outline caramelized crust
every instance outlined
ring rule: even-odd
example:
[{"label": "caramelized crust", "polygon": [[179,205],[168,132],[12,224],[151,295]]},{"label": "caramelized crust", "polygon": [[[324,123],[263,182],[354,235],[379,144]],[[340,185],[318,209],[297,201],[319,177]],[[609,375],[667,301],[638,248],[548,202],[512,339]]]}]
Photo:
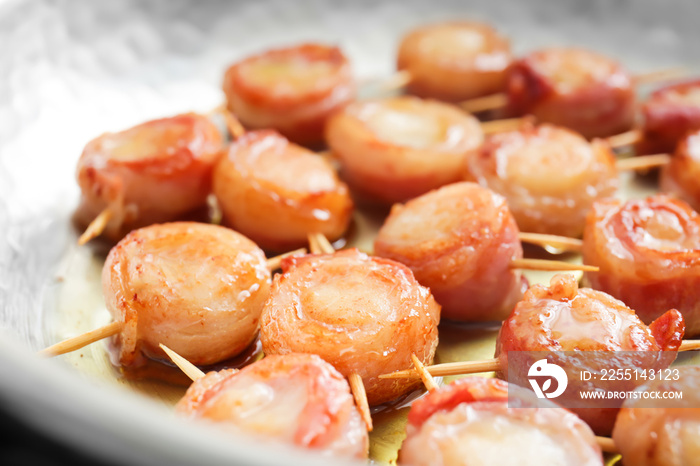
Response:
[{"label": "caramelized crust", "polygon": [[695,211],[700,211],[700,129],[691,132],[681,139],[669,164],[662,169],[660,181],[660,187],[661,191],[686,201]]},{"label": "caramelized crust", "polygon": [[616,61],[590,51],[574,48],[549,48],[532,53],[514,63],[509,76],[507,87],[510,111],[518,115],[534,114],[538,121],[564,126],[580,133],[587,138],[612,136],[628,130],[634,125],[635,107],[635,91],[632,79]]},{"label": "caramelized crust", "polygon": [[520,271],[510,268],[510,263],[515,259],[522,258],[523,252],[518,236],[518,229],[502,197],[475,184],[462,182],[446,186],[414,199],[403,205],[395,205],[375,239],[375,254],[403,263],[410,268],[419,282],[429,288],[442,307],[442,317],[463,321],[492,321],[505,319],[528,285]]},{"label": "caramelized crust", "polygon": [[223,213],[223,223],[248,236],[264,249],[279,251],[306,246],[308,233],[320,232],[333,241],[341,237],[350,223],[353,205],[347,186],[339,180],[331,164],[324,158],[290,142],[273,130],[262,130],[248,133],[231,145],[226,155],[221,158],[214,171],[213,189]]},{"label": "caramelized crust", "polygon": [[284,260],[283,265],[284,274],[275,276],[270,297],[266,304],[261,317],[261,340],[264,354],[285,354],[293,352],[304,352],[317,354],[330,363],[346,377],[355,372],[362,377],[370,404],[374,405],[395,399],[418,386],[421,381],[410,379],[379,379],[378,375],[414,367],[410,356],[413,352],[425,364],[431,364],[437,344],[437,326],[440,316],[440,306],[436,304],[428,289],[418,284],[410,270],[398,263],[386,259],[370,257],[354,249],[341,251],[331,255],[314,255]]},{"label": "caramelized crust", "polygon": [[457,102],[503,91],[505,87],[508,67],[512,59],[509,41],[490,26],[484,23],[470,22],[445,22],[423,26],[413,30],[404,36],[399,47],[397,68],[410,73],[411,78],[407,87],[409,92],[420,97],[436,99],[451,102]]},{"label": "caramelized crust", "polygon": [[350,105],[330,119],[327,129],[327,142],[342,166],[341,174],[355,191],[363,197],[379,203],[390,204],[407,200],[449,183],[459,181],[462,176],[465,157],[483,143],[483,134],[478,120],[453,106],[435,101],[423,100],[413,97],[400,97],[387,99],[357,102]]},{"label": "caramelized crust", "polygon": [[183,416],[211,421],[229,430],[234,434],[248,433],[310,449],[332,457],[350,457],[367,459],[368,439],[366,428],[356,408],[347,381],[330,365],[317,356],[308,354],[289,354],[283,356],[271,355],[238,371],[230,370],[209,373],[193,383],[176,407],[176,412]]},{"label": "caramelized crust", "polygon": [[105,209],[109,208],[112,214],[103,234],[115,242],[131,230],[155,223],[177,220],[185,214],[206,204],[206,196],[210,193],[212,169],[222,152],[223,141],[215,125],[206,117],[192,113],[150,121],[118,133],[107,133],[89,142],[84,149],[77,166],[77,180],[82,192],[82,200],[74,218],[82,227],[86,226]]},{"label": "caramelized crust", "polygon": [[465,466],[503,464],[524,466],[546,464],[571,464],[591,466],[602,466],[603,462],[601,451],[590,428],[574,414],[546,400],[537,400],[532,392],[496,379],[487,379],[479,377],[466,377],[429,393],[411,405],[407,435],[399,454],[399,465],[417,465]]},{"label": "caramelized crust", "polygon": [[653,399],[626,399],[618,416],[613,433],[613,439],[626,464],[633,464],[639,466],[677,466],[694,464],[698,459],[700,452],[700,390],[700,368],[696,366],[678,367],[678,380],[673,380],[676,374],[669,374],[670,380],[657,379],[644,384],[637,390],[653,392],[682,392],[682,399],[667,400]]},{"label": "caramelized crust", "polygon": [[652,93],[648,100],[642,105],[643,125],[643,139],[638,148],[639,153],[669,153],[674,151],[683,137],[690,131],[700,130],[700,80],[695,80],[665,87]]},{"label": "caramelized crust", "polygon": [[596,199],[614,195],[618,187],[618,181],[614,155],[607,144],[597,139],[590,143],[578,134],[560,127],[545,124],[537,126],[526,125],[519,130],[492,135],[475,155],[467,158],[467,178],[504,196],[520,230],[524,231],[573,237],[580,237],[583,231],[585,216]]},{"label": "caramelized crust", "polygon": [[618,200],[604,200],[596,203],[587,217],[583,253],[585,263],[600,267],[600,272],[587,274],[591,286],[614,296],[633,308],[644,322],[651,322],[670,308],[678,309],[684,316],[687,328],[686,332],[689,337],[700,334],[700,217],[685,202],[662,195],[657,195],[646,199],[623,202]]},{"label": "caramelized crust", "polygon": [[[502,326],[497,339],[496,354],[500,361],[499,377],[522,386],[528,386],[528,370],[538,356],[519,352],[581,351],[595,352],[572,359],[565,355],[557,356],[557,363],[568,373],[568,394],[607,386],[601,381],[586,382],[581,379],[580,372],[584,370],[595,373],[603,369],[646,369],[667,367],[672,362],[684,336],[685,325],[681,314],[675,309],[669,310],[650,325],[646,326],[629,306],[605,293],[587,288],[579,289],[574,275],[555,275],[548,287],[537,285],[530,288]],[[587,407],[571,409],[592,427],[597,435],[610,435],[618,408],[600,406],[600,402],[596,400]],[[613,385],[616,390],[632,389],[641,382],[633,380],[622,384]],[[517,362],[509,365],[511,356]]]},{"label": "caramelized crust", "polygon": [[227,98],[228,107],[247,128],[254,129],[273,128],[291,140],[302,145],[317,145],[323,142],[323,132],[327,118],[355,98],[356,88],[348,61],[339,48],[318,44],[304,44],[296,46],[271,50],[245,59],[231,66],[225,73],[223,88]]}]

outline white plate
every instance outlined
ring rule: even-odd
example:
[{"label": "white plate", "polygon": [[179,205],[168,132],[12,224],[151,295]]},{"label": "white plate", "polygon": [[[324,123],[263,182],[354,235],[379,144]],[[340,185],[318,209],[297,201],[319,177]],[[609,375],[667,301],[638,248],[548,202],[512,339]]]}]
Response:
[{"label": "white plate", "polygon": [[[693,0],[580,1],[574,0],[484,1],[359,1],[353,2],[293,1],[120,1],[104,2],[7,0],[0,3],[0,322],[4,330],[0,339],[0,399],[21,418],[66,443],[123,463],[201,464],[223,462],[242,464],[312,464],[306,454],[267,446],[263,448],[248,439],[230,438],[177,421],[165,407],[73,369],[64,360],[42,361],[33,354],[65,331],[58,312],[61,303],[56,280],[71,263],[76,234],[69,221],[79,195],[74,176],[75,164],[86,141],[103,132],[118,130],[151,118],[192,110],[205,112],[223,101],[220,84],[224,67],[247,54],[273,46],[308,41],[339,43],[351,58],[358,77],[389,75],[394,68],[395,48],[402,31],[431,20],[472,18],[486,20],[511,37],[517,53],[548,45],[582,45],[614,56],[635,72],[685,64],[698,71],[700,34],[700,4]],[[87,300],[95,299],[94,290],[85,290],[71,306],[88,309]],[[90,327],[96,318],[87,312],[81,325]]]}]

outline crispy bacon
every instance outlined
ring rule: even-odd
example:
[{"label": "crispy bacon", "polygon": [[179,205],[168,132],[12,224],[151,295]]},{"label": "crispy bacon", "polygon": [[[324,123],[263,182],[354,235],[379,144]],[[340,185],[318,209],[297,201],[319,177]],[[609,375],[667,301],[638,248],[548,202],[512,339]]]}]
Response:
[{"label": "crispy bacon", "polygon": [[550,48],[534,52],[516,61],[511,68],[507,86],[510,111],[518,115],[534,114],[538,121],[564,126],[580,133],[588,138],[611,136],[629,130],[634,123],[635,109],[635,91],[632,78],[618,63],[606,57],[587,50],[572,48]]},{"label": "crispy bacon", "polygon": [[375,253],[402,263],[409,267],[422,285],[429,287],[442,309],[442,317],[463,321],[493,321],[505,318],[528,286],[520,271],[510,268],[512,260],[522,258],[523,252],[518,236],[518,229],[502,197],[473,183],[462,182],[446,186],[414,199],[403,205],[395,205],[375,239]]},{"label": "crispy bacon", "polygon": [[247,236],[265,249],[281,251],[303,246],[307,243],[307,234],[320,232],[333,241],[338,238],[347,230],[354,207],[347,186],[339,180],[332,166],[326,159],[288,141],[273,130],[262,130],[248,133],[231,145],[227,154],[221,158],[214,171],[213,189],[223,213],[223,222]]},{"label": "crispy bacon", "polygon": [[505,89],[508,68],[512,59],[509,41],[490,26],[484,23],[455,21],[431,24],[414,29],[404,36],[399,47],[397,69],[410,72],[410,80],[407,87],[409,92],[420,97],[456,102],[499,92]]},{"label": "crispy bacon", "polygon": [[658,377],[640,386],[637,390],[658,393],[679,392],[683,395],[681,399],[626,399],[616,421],[613,436],[616,446],[622,455],[624,463],[639,466],[650,466],[689,465],[697,463],[700,447],[700,367],[694,366],[673,368],[678,371],[677,380],[673,380],[677,375],[670,371],[668,379]]},{"label": "crispy bacon", "polygon": [[610,199],[597,202],[587,217],[583,253],[585,263],[598,266],[600,272],[586,274],[591,286],[618,298],[634,309],[643,321],[649,323],[671,308],[675,308],[683,314],[686,324],[686,335],[692,336],[700,334],[700,216],[684,202],[662,195],[657,195],[646,199],[623,201]]},{"label": "crispy bacon", "polygon": [[417,429],[433,415],[438,412],[448,412],[460,404],[464,403],[487,402],[504,402],[508,400],[508,383],[498,379],[491,379],[480,377],[470,377],[457,380],[434,391],[430,392],[425,396],[414,401],[408,415],[408,423]]},{"label": "crispy bacon", "polygon": [[673,152],[682,138],[690,131],[700,130],[700,79],[673,85],[662,88],[652,93],[647,101],[642,105],[643,123],[643,138],[638,147],[638,153],[666,153]]},{"label": "crispy bacon", "polygon": [[[700,211],[700,159],[700,129],[692,131],[682,138],[678,144],[669,164],[662,169],[660,181],[660,188],[662,192],[668,193],[685,201],[693,207],[696,211]],[[700,115],[700,106],[698,110]],[[700,95],[700,88],[698,92]]]},{"label": "crispy bacon", "polygon": [[401,448],[398,463],[403,466],[434,465],[481,465],[504,464],[532,465],[549,464],[603,465],[601,451],[590,428],[575,415],[546,400],[537,400],[532,392],[496,379],[487,379],[479,377],[466,377],[429,393],[425,397],[414,402],[409,413],[407,436]]},{"label": "crispy bacon", "polygon": [[466,155],[480,146],[483,141],[483,131],[475,118],[448,104],[411,97],[399,97],[389,99],[364,101],[351,104],[330,119],[326,132],[328,144],[341,163],[341,174],[355,191],[365,198],[382,203],[389,204],[407,200],[449,183],[460,181]]},{"label": "crispy bacon", "polygon": [[284,260],[283,265],[284,274],[275,276],[270,297],[266,304],[261,316],[261,339],[264,354],[285,354],[293,352],[316,353],[346,376],[356,372],[362,377],[370,404],[377,404],[392,400],[417,387],[421,381],[409,379],[378,379],[380,374],[413,368],[412,352],[425,364],[431,364],[437,344],[437,326],[440,316],[440,309],[427,288],[419,285],[408,268],[391,260],[368,256],[354,249],[341,251],[331,255],[312,255]]},{"label": "crispy bacon", "polygon": [[325,123],[328,117],[354,99],[356,87],[348,61],[339,48],[318,44],[308,44],[271,50],[245,59],[231,66],[225,73],[223,89],[228,101],[228,107],[248,129],[275,129],[294,142],[305,145],[316,145],[322,142]]},{"label": "crispy bacon", "polygon": [[563,128],[544,124],[538,126],[526,125],[518,130],[496,134],[489,137],[479,151],[466,159],[467,173],[465,177],[504,196],[521,231],[560,235],[570,237],[578,237],[582,234],[585,216],[596,199],[613,195],[619,187],[614,155],[607,144],[597,139],[590,143],[578,134]]},{"label": "crispy bacon", "polygon": [[271,355],[238,371],[230,370],[209,373],[193,383],[176,407],[176,411],[179,415],[213,422],[235,433],[243,432],[311,449],[333,457],[344,457],[367,458],[368,438],[366,428],[355,406],[347,381],[330,365],[317,356],[308,354],[290,354],[282,356]]},{"label": "crispy bacon", "polygon": [[112,214],[103,234],[116,242],[131,230],[155,223],[177,220],[189,212],[205,205],[207,196],[210,192],[212,168],[223,151],[223,141],[215,125],[206,117],[191,113],[147,122],[117,133],[107,133],[89,142],[84,149],[77,166],[77,180],[82,192],[82,200],[75,216],[76,222],[85,227],[107,207]]},{"label": "crispy bacon", "polygon": [[254,243],[238,233],[224,227],[190,222],[179,222],[150,226],[131,232],[110,251],[102,272],[102,284],[107,308],[116,321],[124,322],[124,328],[116,338],[116,363],[122,366],[138,366],[145,363],[144,358],[168,359],[158,345],[163,343],[194,364],[205,365],[225,360],[242,352],[252,341],[257,334],[259,317],[270,288],[270,273],[267,268],[264,254]]}]

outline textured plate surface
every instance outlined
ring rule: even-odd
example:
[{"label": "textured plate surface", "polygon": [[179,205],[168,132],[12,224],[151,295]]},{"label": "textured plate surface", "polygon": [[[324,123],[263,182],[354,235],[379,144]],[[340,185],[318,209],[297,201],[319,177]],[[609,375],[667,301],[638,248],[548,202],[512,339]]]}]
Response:
[{"label": "textured plate surface", "polygon": [[[116,2],[7,0],[0,3],[0,322],[4,330],[0,343],[0,397],[29,421],[68,442],[128,462],[148,460],[175,464],[206,463],[233,456],[241,463],[311,462],[305,455],[226,438],[173,421],[166,407],[179,397],[184,390],[164,384],[124,381],[108,363],[102,344],[51,362],[40,361],[31,353],[50,343],[107,322],[98,278],[105,251],[97,247],[77,249],[70,218],[79,194],[74,178],[75,164],[86,141],[103,132],[119,130],[145,120],[191,110],[205,112],[223,101],[220,83],[224,67],[247,54],[274,46],[312,40],[339,44],[350,57],[358,77],[387,76],[393,71],[396,45],[403,32],[426,21],[469,18],[489,21],[510,37],[517,53],[548,45],[582,45],[617,57],[634,72],[684,64],[696,71],[700,60],[698,17],[700,6],[695,0],[580,1],[572,0],[492,1],[358,1],[354,2],[290,1],[120,1]],[[442,361],[491,357],[495,331],[443,326],[438,358]],[[379,460],[391,460],[403,435],[403,420],[394,413],[379,414],[371,455]],[[360,215],[358,245],[368,246],[378,219]],[[634,197],[650,190],[648,186],[635,184],[624,193]],[[548,280],[549,274],[539,274],[534,281]]]}]

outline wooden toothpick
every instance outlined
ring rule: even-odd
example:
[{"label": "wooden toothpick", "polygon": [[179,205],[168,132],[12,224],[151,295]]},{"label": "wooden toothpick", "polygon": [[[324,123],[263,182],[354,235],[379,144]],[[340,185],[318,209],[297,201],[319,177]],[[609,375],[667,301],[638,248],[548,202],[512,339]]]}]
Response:
[{"label": "wooden toothpick", "polygon": [[458,104],[462,109],[470,113],[477,113],[490,110],[494,110],[506,107],[508,104],[508,95],[504,93],[497,93],[495,94],[489,95],[482,97],[467,100],[463,101]]},{"label": "wooden toothpick", "polygon": [[605,140],[611,148],[618,148],[628,146],[635,144],[641,140],[642,136],[642,132],[636,128],[632,130],[628,131],[615,135],[605,138]]},{"label": "wooden toothpick", "polygon": [[[431,376],[444,376],[469,374],[498,371],[500,368],[500,360],[495,358],[481,361],[474,361],[456,362],[433,365],[424,368]],[[391,373],[379,375],[379,379],[412,378],[416,378],[420,377],[419,373],[415,370],[410,370],[398,371]]]},{"label": "wooden toothpick", "polygon": [[124,322],[113,322],[104,326],[63,341],[55,344],[40,351],[39,354],[43,356],[51,357],[75,351],[95,342],[112,336],[118,334],[123,329]]},{"label": "wooden toothpick", "polygon": [[82,246],[91,240],[101,235],[106,227],[113,214],[112,210],[108,207],[103,210],[88,226],[78,240],[78,245]]},{"label": "wooden toothpick", "polygon": [[646,170],[663,166],[668,164],[671,160],[671,156],[668,154],[656,154],[652,155],[638,156],[619,160],[616,163],[616,167],[619,171]]},{"label": "wooden toothpick", "polygon": [[159,347],[165,352],[175,365],[179,368],[193,381],[195,381],[205,376],[205,373],[185,358],[180,355],[163,344],[159,344]]},{"label": "wooden toothpick", "polygon": [[[432,376],[443,376],[464,375],[488,372],[495,372],[501,369],[499,358],[493,358],[480,361],[469,361],[453,362],[433,365],[424,367],[425,371]],[[378,377],[381,379],[414,378],[419,378],[421,374],[416,370],[412,369],[383,374]],[[685,340],[680,344],[679,352],[696,350],[700,350],[700,340]]]},{"label": "wooden toothpick", "polygon": [[486,135],[509,131],[520,129],[525,123],[534,121],[533,117],[527,116],[528,117],[511,118],[482,122],[480,125],[483,131]]},{"label": "wooden toothpick", "polygon": [[686,340],[682,341],[678,351],[682,352],[687,351],[689,351],[700,350],[700,340]]},{"label": "wooden toothpick", "polygon": [[224,104],[220,108],[220,113],[223,117],[226,124],[227,129],[232,138],[237,140],[243,136],[247,132],[243,126],[240,122],[228,108]]},{"label": "wooden toothpick", "polygon": [[580,252],[583,246],[583,241],[580,239],[561,236],[535,233],[519,232],[519,238],[521,242],[543,246],[548,246],[565,251]]},{"label": "wooden toothpick", "polygon": [[515,259],[510,262],[510,268],[514,268],[530,270],[551,271],[575,271],[598,272],[600,267],[581,264],[570,263],[562,261],[535,259],[523,258],[521,259]]},{"label": "wooden toothpick", "polygon": [[612,438],[596,436],[596,441],[600,447],[603,452],[608,453],[620,453],[616,446]]},{"label": "wooden toothpick", "polygon": [[636,84],[641,85],[650,84],[677,79],[686,76],[688,73],[688,69],[684,67],[673,67],[671,68],[663,69],[654,71],[636,74],[633,78]]},{"label": "wooden toothpick", "polygon": [[267,266],[270,271],[273,271],[279,269],[282,261],[285,258],[299,255],[303,255],[307,253],[307,248],[300,248],[271,258],[267,260]]},{"label": "wooden toothpick", "polygon": [[373,424],[365,389],[361,376],[357,373],[352,373],[348,378],[349,384],[357,406],[369,432],[373,430]]},{"label": "wooden toothpick", "polygon": [[312,233],[308,235],[309,247],[310,251],[314,254],[331,254],[335,252],[335,250],[332,245],[324,235],[320,233]]},{"label": "wooden toothpick", "polygon": [[411,356],[415,369],[422,380],[428,391],[432,391],[438,389],[438,386],[434,380],[431,374],[427,371],[425,367],[418,357],[413,353]]}]

